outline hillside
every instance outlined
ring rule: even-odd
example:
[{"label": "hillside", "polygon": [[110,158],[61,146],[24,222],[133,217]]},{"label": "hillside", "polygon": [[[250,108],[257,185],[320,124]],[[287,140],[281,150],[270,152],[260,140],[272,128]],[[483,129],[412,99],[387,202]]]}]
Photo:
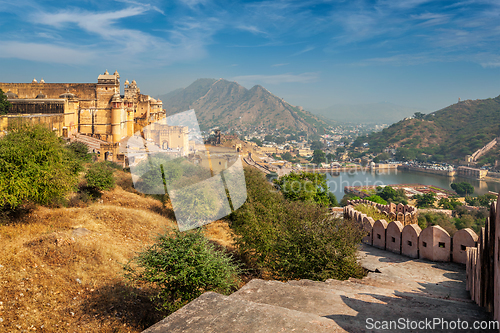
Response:
[{"label": "hillside", "polygon": [[[165,317],[166,313],[157,310],[149,298],[154,293],[145,286],[131,285],[123,278],[123,265],[140,251],[153,244],[157,235],[176,225],[171,206],[163,207],[160,201],[138,193],[133,189],[130,173],[114,171],[119,185],[114,190],[105,192],[98,202],[70,201],[69,207],[56,208],[34,207],[7,223],[0,218],[0,241],[3,247],[0,256],[0,332],[24,331],[63,332],[139,332]],[[206,236],[225,247],[230,247],[232,240],[227,223],[218,221],[204,227]]]},{"label": "hillside", "polygon": [[409,119],[398,122],[380,132],[371,134],[367,137],[358,138],[357,143],[368,142],[372,153],[378,153],[387,147],[406,148],[399,151],[404,152],[406,159],[428,159],[438,161],[457,161],[474,152],[496,137],[500,135],[500,95],[499,97],[482,100],[469,100],[457,103],[440,110],[416,119]]},{"label": "hillside", "polygon": [[310,113],[288,103],[282,99],[274,95],[260,85],[256,85],[249,90],[235,82],[231,82],[223,79],[216,80],[212,79],[199,79],[186,88],[176,90],[168,94],[157,96],[162,100],[168,116],[189,109],[195,109],[201,129],[205,129],[214,127],[246,129],[261,127],[271,130],[280,129],[289,129],[293,131],[306,131],[310,133],[322,133],[322,129],[329,126],[328,120]]},{"label": "hillside", "polygon": [[330,119],[333,119],[339,122],[362,124],[390,124],[411,116],[416,112],[423,111],[415,108],[405,107],[385,102],[381,103],[359,104],[355,105],[341,104],[335,105],[322,109],[311,109],[312,113],[323,116]]}]

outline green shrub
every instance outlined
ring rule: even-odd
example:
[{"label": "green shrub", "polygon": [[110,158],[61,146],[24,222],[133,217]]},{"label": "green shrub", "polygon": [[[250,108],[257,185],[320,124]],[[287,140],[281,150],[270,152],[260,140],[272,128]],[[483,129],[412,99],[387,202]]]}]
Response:
[{"label": "green shrub", "polygon": [[75,188],[78,172],[81,166],[79,162],[75,160],[73,155],[52,131],[40,125],[32,126],[23,125],[19,127],[9,129],[9,133],[4,138],[0,139],[0,208],[14,209],[27,201],[39,204],[59,203],[64,200],[65,195]]},{"label": "green shrub", "polygon": [[173,312],[206,291],[213,291],[228,294],[235,290],[240,281],[238,276],[241,272],[239,265],[235,263],[229,255],[217,250],[201,233],[200,229],[183,232],[175,230],[170,234],[161,235],[156,243],[133,259],[124,268],[126,272],[125,276],[132,281],[146,282],[158,290],[154,299],[159,301],[158,307]]},{"label": "green shrub", "polygon": [[113,174],[113,169],[107,166],[106,162],[99,162],[91,165],[87,171],[85,178],[87,182],[87,186],[89,187],[98,189],[100,191],[108,190],[114,188],[115,184],[115,180]]},{"label": "green shrub", "polygon": [[363,199],[385,205],[387,205],[387,201],[386,201],[379,196],[377,195],[372,195]]},{"label": "green shrub", "polygon": [[75,141],[70,143],[67,147],[69,148],[69,150],[73,152],[77,158],[84,162],[90,162],[91,160],[92,155],[88,153],[88,146],[81,142],[80,142]]},{"label": "green shrub", "polygon": [[245,175],[248,198],[246,203],[231,215],[231,226],[237,236],[237,246],[240,253],[248,262],[252,266],[264,274],[280,280],[297,279],[303,279],[324,280],[329,278],[346,279],[352,276],[361,277],[363,272],[356,259],[357,247],[364,234],[359,225],[350,220],[334,219],[329,216],[327,207],[314,202],[288,201],[267,182],[262,174],[253,169],[245,169]]}]

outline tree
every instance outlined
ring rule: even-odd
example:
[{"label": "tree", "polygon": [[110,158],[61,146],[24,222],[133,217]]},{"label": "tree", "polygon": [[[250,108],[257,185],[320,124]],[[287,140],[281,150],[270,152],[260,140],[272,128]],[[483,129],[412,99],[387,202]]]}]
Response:
[{"label": "tree", "polygon": [[414,195],[413,199],[416,199],[416,206],[419,208],[423,208],[434,207],[434,202],[436,201],[436,197],[435,193],[431,192],[420,195]]},{"label": "tree", "polygon": [[326,175],[312,172],[305,172],[299,173],[291,172],[290,174],[283,176],[276,180],[274,180],[274,183],[280,186],[281,191],[287,200],[294,201],[314,202],[325,206],[329,206],[330,200],[328,195],[329,191],[326,181]]},{"label": "tree", "polygon": [[384,200],[384,199],[377,195],[372,195],[363,199],[368,200],[377,203],[385,205],[387,205],[387,201]]},{"label": "tree", "polygon": [[461,205],[463,203],[459,202],[456,198],[446,198],[442,197],[438,202],[438,206],[444,209],[454,210],[457,206]]},{"label": "tree", "polygon": [[274,136],[270,135],[266,135],[264,139],[264,141],[270,142],[274,142]]},{"label": "tree", "polygon": [[408,199],[403,189],[400,189],[396,190],[390,186],[381,187],[379,186],[375,189],[377,190],[377,194],[383,199],[389,202],[397,204],[399,203],[406,204],[408,203]]},{"label": "tree", "polygon": [[313,155],[312,163],[319,165],[326,162],[326,158],[325,153],[321,150],[314,150]]},{"label": "tree", "polygon": [[11,104],[8,100],[7,102],[7,97],[1,89],[0,90],[0,115],[7,114],[11,106]]},{"label": "tree", "polygon": [[104,162],[93,163],[89,168],[86,173],[85,178],[87,182],[87,186],[94,188],[100,191],[110,190],[115,187],[115,180],[113,174],[113,169],[107,166],[106,162],[102,161]]},{"label": "tree", "polygon": [[282,154],[281,157],[284,160],[290,161],[294,160],[294,158],[291,154],[290,152],[286,152]]},{"label": "tree", "polygon": [[357,247],[364,233],[360,227],[355,221],[332,218],[327,207],[310,202],[295,201],[291,202],[274,190],[261,173],[255,169],[245,168],[245,176],[248,199],[244,205],[231,214],[231,228],[237,236],[237,248],[240,256],[247,259],[249,264],[268,276],[278,280],[310,279],[323,281],[328,278],[345,279],[351,276],[360,276],[360,267],[356,259]]},{"label": "tree", "polygon": [[467,182],[462,182],[458,183],[452,183],[450,186],[457,194],[466,196],[470,195],[474,193],[474,187],[470,184]]},{"label": "tree", "polygon": [[31,127],[24,125],[16,128],[11,128],[8,134],[0,140],[0,207],[14,209],[27,201],[41,204],[58,203],[64,200],[65,195],[76,187],[77,177],[80,166],[74,155],[59,139],[52,131],[40,125]]},{"label": "tree", "polygon": [[338,201],[334,193],[333,192],[329,192],[328,195],[330,203],[330,206],[334,207],[338,207],[339,205]]},{"label": "tree", "polygon": [[88,146],[81,142],[74,141],[69,144],[68,147],[75,155],[75,156],[83,162],[90,162],[92,155],[88,153]]},{"label": "tree", "polygon": [[414,118],[416,119],[420,119],[420,120],[424,119],[425,115],[424,113],[419,112],[415,112],[414,114]]},{"label": "tree", "polygon": [[280,145],[286,142],[286,139],[284,137],[280,136],[275,138],[275,143]]},{"label": "tree", "polygon": [[255,138],[253,138],[249,141],[254,142],[260,147],[262,147],[263,144],[262,144],[261,140],[258,139],[254,137]]},{"label": "tree", "polygon": [[321,150],[323,147],[324,146],[322,142],[318,141],[313,141],[310,148],[313,150]]}]

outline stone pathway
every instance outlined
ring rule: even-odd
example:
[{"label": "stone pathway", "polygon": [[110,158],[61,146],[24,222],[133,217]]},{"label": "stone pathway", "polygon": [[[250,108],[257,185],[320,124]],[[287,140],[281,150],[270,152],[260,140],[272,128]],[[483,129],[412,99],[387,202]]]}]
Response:
[{"label": "stone pathway", "polygon": [[[144,331],[145,333],[168,332],[204,332],[243,332],[395,332],[499,332],[491,330],[473,330],[472,326],[475,321],[490,321],[490,316],[470,300],[468,293],[465,289],[465,266],[452,263],[441,263],[412,259],[363,244],[359,253],[361,265],[370,271],[367,277],[360,279],[350,279],[346,281],[330,280],[318,282],[308,280],[290,281],[286,283],[256,279],[251,281],[242,288],[229,296],[225,296],[211,292],[206,293],[155,325]],[[458,330],[455,326],[459,320],[463,329],[466,321],[470,329]],[[391,325],[392,320],[393,330],[383,325]],[[445,325],[444,321],[448,322],[448,329]],[[431,326],[434,320],[436,325]]]}]

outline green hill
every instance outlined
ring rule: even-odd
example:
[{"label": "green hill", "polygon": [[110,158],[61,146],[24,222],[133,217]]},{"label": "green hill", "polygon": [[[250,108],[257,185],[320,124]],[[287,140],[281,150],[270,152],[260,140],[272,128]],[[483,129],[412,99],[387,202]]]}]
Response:
[{"label": "green hill", "polygon": [[468,100],[457,103],[443,109],[421,117],[403,120],[394,124],[380,132],[373,133],[366,137],[357,138],[356,146],[368,141],[371,153],[380,153],[387,147],[399,148],[399,158],[441,161],[457,161],[472,153],[500,135],[500,95],[499,97],[482,100]]}]

